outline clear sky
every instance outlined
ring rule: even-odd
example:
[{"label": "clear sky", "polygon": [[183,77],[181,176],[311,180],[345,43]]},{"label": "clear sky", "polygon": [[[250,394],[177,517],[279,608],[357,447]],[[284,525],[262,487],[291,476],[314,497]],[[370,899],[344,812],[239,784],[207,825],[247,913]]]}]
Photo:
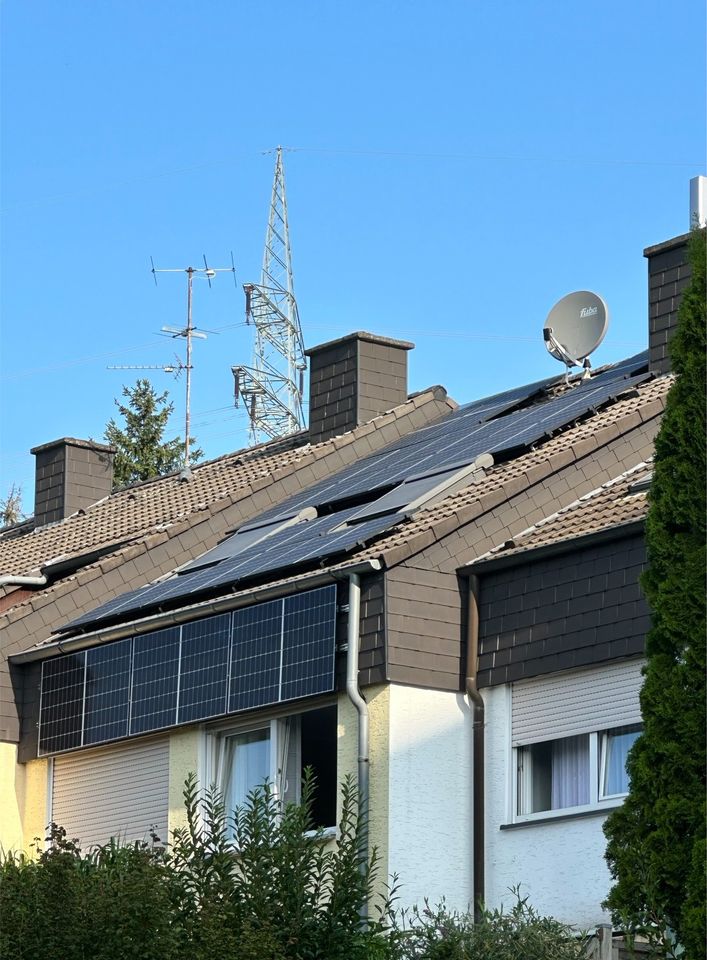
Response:
[{"label": "clear sky", "polygon": [[[307,346],[359,329],[412,340],[410,390],[441,382],[459,402],[561,370],[543,347],[541,329],[551,304],[572,289],[596,289],[609,303],[612,325],[593,362],[610,362],[645,348],[647,337],[646,247],[688,230],[689,178],[705,172],[705,17],[703,0],[436,0],[329,0],[200,0],[6,0],[2,5],[2,289],[0,498],[13,482],[23,484],[25,510],[32,511],[34,459],[29,448],[65,435],[100,440],[122,386],[144,373],[107,370],[108,365],[167,363],[174,357],[175,342],[156,335],[162,325],[184,323],[184,279],[167,275],[156,290],[148,266],[198,266],[204,252],[216,267],[237,260],[238,292],[227,275],[195,290],[195,323],[218,332],[195,344],[192,429],[209,457],[247,444],[246,414],[233,408],[231,365],[251,359],[251,330],[245,327],[242,282],[259,278],[276,144],[284,147],[296,292]],[[183,432],[184,387],[162,371],[147,374],[176,401],[173,432]]]}]

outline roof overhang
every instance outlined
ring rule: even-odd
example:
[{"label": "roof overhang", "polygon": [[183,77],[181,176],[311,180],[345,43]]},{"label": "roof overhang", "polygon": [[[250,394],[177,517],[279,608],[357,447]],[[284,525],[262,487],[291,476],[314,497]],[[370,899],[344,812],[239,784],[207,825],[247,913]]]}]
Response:
[{"label": "roof overhang", "polygon": [[15,665],[38,661],[100,645],[115,640],[150,632],[166,626],[179,624],[205,616],[224,612],[267,600],[277,599],[332,582],[347,579],[354,574],[362,575],[376,573],[383,568],[377,558],[364,561],[267,586],[259,587],[211,600],[193,604],[173,611],[156,613],[151,616],[90,632],[49,641],[7,658]]},{"label": "roof overhang", "polygon": [[465,565],[457,569],[457,574],[462,577],[477,576],[552,557],[563,555],[588,546],[625,538],[644,531],[645,517],[561,540],[554,543],[520,549],[508,554],[500,554]]}]

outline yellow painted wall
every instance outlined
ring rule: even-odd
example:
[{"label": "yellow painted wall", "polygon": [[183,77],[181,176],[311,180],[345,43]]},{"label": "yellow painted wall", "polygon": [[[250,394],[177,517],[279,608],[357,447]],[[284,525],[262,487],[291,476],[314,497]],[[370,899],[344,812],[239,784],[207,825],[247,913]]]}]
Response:
[{"label": "yellow painted wall", "polygon": [[42,840],[45,836],[49,818],[47,808],[47,775],[48,762],[45,758],[25,764],[17,764],[17,745],[10,743],[0,743],[0,846],[4,852],[10,850],[30,852],[30,847],[38,836]]},{"label": "yellow painted wall", "polygon": [[185,824],[185,816],[183,792],[186,778],[191,772],[201,777],[201,752],[204,736],[202,730],[197,726],[173,732],[170,737],[169,752],[169,809],[168,826],[170,837],[173,830]]},{"label": "yellow painted wall", "polygon": [[[369,761],[370,794],[369,799],[369,852],[376,848],[378,859],[378,890],[388,881],[389,778],[388,774],[390,705],[390,685],[384,684],[364,689],[364,694],[368,703],[370,748]],[[341,694],[338,703],[338,730],[337,773],[340,785],[346,775],[352,775],[356,780],[358,749],[357,720],[358,714],[347,696]],[[337,820],[341,814],[341,797],[339,796],[337,808]]]}]

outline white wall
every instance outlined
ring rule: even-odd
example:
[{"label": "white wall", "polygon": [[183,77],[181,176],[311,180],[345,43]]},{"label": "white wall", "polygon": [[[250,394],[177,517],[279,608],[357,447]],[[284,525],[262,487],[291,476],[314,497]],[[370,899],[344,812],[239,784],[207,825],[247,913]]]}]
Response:
[{"label": "white wall", "polygon": [[486,814],[486,902],[493,907],[513,902],[508,888],[522,883],[522,893],[538,911],[581,928],[591,928],[610,919],[600,906],[610,887],[610,876],[604,859],[605,839],[602,830],[605,814],[599,813],[582,818],[524,824],[508,830],[501,830],[500,825],[510,822],[512,817],[511,800],[513,772],[510,727],[510,686],[498,686],[481,691],[486,705],[485,718],[486,784],[485,794]]},{"label": "white wall", "polygon": [[421,903],[426,896],[433,904],[445,897],[449,907],[466,909],[472,899],[472,731],[470,711],[463,695],[391,684],[389,714],[389,809],[388,872],[399,874],[401,884],[399,906]]}]

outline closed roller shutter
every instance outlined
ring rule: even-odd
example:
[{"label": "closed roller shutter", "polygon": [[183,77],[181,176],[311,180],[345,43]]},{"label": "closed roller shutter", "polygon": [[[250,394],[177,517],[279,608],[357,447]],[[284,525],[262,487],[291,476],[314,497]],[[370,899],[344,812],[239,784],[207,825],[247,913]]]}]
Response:
[{"label": "closed roller shutter", "polygon": [[514,745],[527,744],[637,723],[641,721],[639,698],[642,681],[641,671],[643,659],[610,664],[571,673],[558,674],[515,683],[512,690],[512,735]]},{"label": "closed roller shutter", "polygon": [[113,836],[127,841],[148,839],[152,827],[163,842],[167,841],[169,762],[169,739],[154,741],[125,743],[106,748],[59,756],[54,759],[52,787],[52,820],[65,828],[69,837],[79,839],[83,850],[94,844],[104,844]]}]

